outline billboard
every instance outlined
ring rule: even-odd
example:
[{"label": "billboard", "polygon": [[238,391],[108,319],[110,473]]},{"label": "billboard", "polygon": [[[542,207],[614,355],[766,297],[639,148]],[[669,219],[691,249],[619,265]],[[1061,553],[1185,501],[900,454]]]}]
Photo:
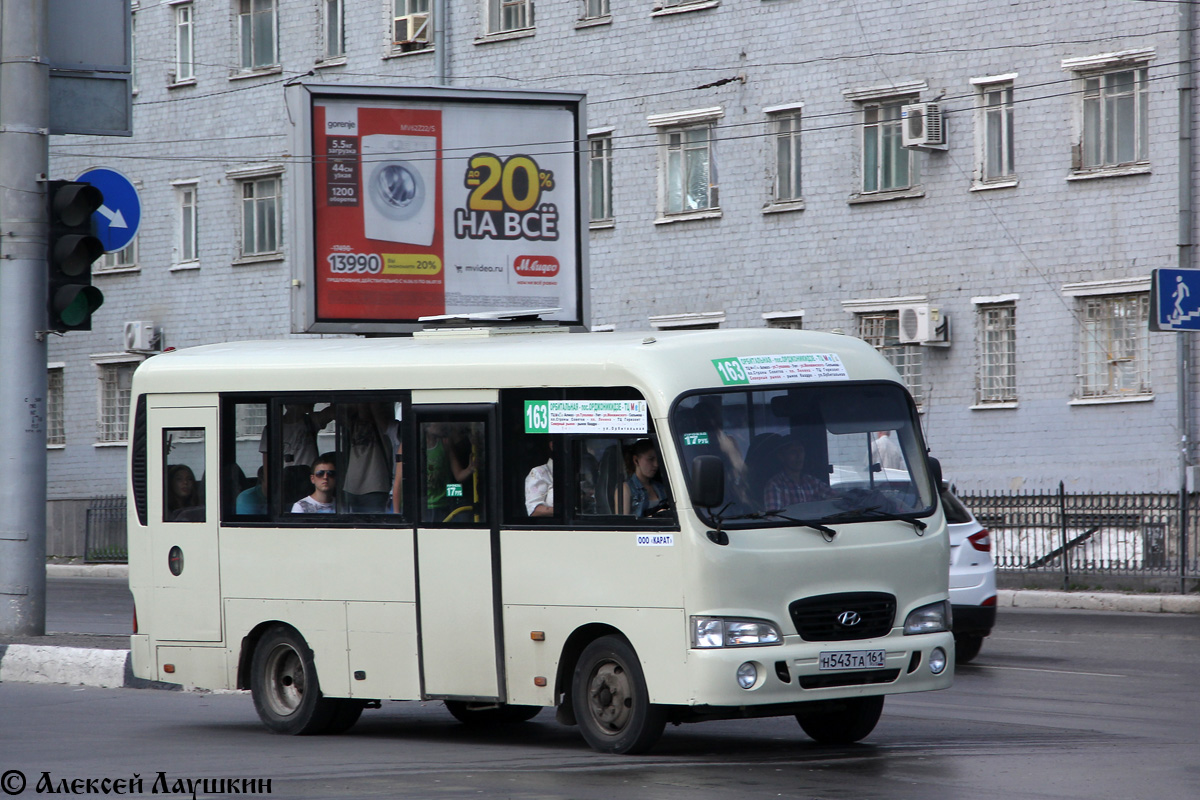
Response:
[{"label": "billboard", "polygon": [[587,325],[584,169],[586,126],[581,93],[480,91],[442,88],[394,88],[297,84],[289,99],[295,130],[293,143],[301,164],[292,172],[292,238],[294,258],[293,332],[404,332],[419,328],[430,318],[488,315],[498,318],[532,316],[570,326]]}]

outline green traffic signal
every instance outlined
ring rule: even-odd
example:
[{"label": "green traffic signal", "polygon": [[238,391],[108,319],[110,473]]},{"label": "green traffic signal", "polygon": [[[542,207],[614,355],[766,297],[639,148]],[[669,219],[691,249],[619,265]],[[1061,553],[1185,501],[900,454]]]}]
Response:
[{"label": "green traffic signal", "polygon": [[48,273],[48,301],[49,329],[61,332],[72,330],[91,330],[91,315],[103,304],[103,295],[92,283],[92,264],[104,254],[104,245],[93,233],[92,214],[103,205],[103,193],[89,183],[66,181],[49,181],[47,200],[50,226],[47,251]]}]

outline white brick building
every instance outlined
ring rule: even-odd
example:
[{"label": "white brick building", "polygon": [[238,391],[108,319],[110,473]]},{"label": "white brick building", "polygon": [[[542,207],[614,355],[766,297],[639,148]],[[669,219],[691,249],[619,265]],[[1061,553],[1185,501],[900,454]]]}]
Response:
[{"label": "white brick building", "polygon": [[[922,402],[928,441],[960,488],[1051,489],[1064,480],[1069,491],[1173,491],[1179,486],[1175,334],[1147,332],[1150,270],[1177,266],[1179,13],[1175,4],[1090,2],[818,4],[797,0],[562,0],[534,5],[531,0],[449,0],[443,61],[450,86],[586,90],[596,177],[590,238],[592,322],[622,329],[704,324],[732,327],[780,324],[859,335],[888,348]],[[107,298],[90,334],[73,333],[52,342],[50,360],[62,378],[62,433],[49,456],[51,503],[123,491],[124,431],[108,404],[119,398],[125,320],[151,320],[164,328],[168,346],[183,347],[223,340],[289,336],[290,270],[287,249],[289,157],[283,83],[311,72],[321,81],[357,84],[426,85],[436,82],[434,47],[400,40],[426,37],[431,0],[144,0],[136,10],[134,138],[55,137],[51,145],[51,177],[69,177],[98,164],[118,169],[138,182],[146,210],[136,248],[95,279]],[[949,143],[944,151],[900,147],[900,105],[939,98]],[[950,321],[949,345],[899,345],[898,310],[926,305]]]}]

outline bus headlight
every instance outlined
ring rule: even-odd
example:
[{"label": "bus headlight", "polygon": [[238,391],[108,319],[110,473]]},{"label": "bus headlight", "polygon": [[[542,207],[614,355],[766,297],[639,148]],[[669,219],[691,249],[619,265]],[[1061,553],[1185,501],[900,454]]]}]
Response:
[{"label": "bus headlight", "polygon": [[913,635],[947,631],[951,629],[951,612],[948,600],[919,607],[912,611],[906,619],[904,627],[904,635]]},{"label": "bus headlight", "polygon": [[692,616],[691,621],[691,638],[693,648],[712,648],[750,646],[777,645],[783,643],[778,628],[773,624],[763,620]]}]

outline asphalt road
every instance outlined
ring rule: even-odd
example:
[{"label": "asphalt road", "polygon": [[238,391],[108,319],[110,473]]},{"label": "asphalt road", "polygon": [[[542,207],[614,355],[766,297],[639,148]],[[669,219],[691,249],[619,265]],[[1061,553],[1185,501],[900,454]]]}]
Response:
[{"label": "asphalt road", "polygon": [[477,732],[457,724],[438,703],[391,703],[365,714],[358,726],[343,736],[290,738],[270,734],[258,723],[249,696],[0,683],[0,773],[18,770],[28,785],[17,797],[31,797],[43,771],[58,780],[142,777],[144,794],[149,794],[160,770],[173,785],[177,778],[271,778],[271,795],[283,798],[458,798],[499,797],[622,800],[626,798],[818,798],[928,800],[966,798],[1128,800],[1193,800],[1200,795],[1200,616],[1186,615],[1015,611],[1005,614],[975,664],[961,669],[952,690],[890,699],[877,730],[861,745],[837,748],[814,745],[790,718],[697,724],[670,728],[650,756],[607,757],[588,750],[576,730],[555,724],[551,712],[501,732]]}]

